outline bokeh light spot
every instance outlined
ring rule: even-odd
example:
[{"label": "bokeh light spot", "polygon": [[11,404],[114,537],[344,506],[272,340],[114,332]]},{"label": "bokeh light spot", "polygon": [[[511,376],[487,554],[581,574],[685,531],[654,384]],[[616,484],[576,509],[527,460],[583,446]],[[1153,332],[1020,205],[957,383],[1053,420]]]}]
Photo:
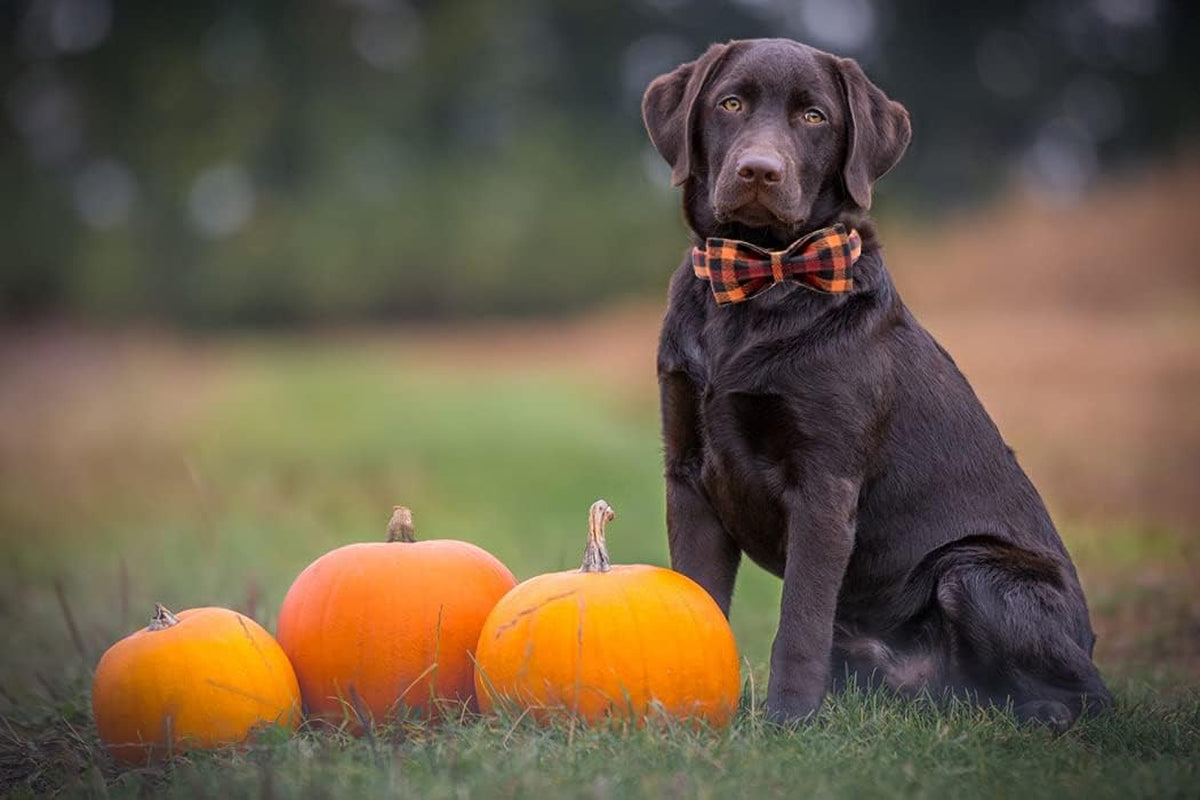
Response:
[{"label": "bokeh light spot", "polygon": [[188,205],[192,221],[200,233],[211,238],[221,238],[231,235],[241,228],[252,216],[255,204],[255,193],[250,179],[243,166],[227,162],[207,168],[196,178],[191,187]]},{"label": "bokeh light spot", "polygon": [[123,224],[127,221],[138,194],[137,183],[132,171],[122,162],[109,158],[93,160],[79,172],[74,182],[72,198],[75,209],[84,223],[93,229],[106,230]]}]

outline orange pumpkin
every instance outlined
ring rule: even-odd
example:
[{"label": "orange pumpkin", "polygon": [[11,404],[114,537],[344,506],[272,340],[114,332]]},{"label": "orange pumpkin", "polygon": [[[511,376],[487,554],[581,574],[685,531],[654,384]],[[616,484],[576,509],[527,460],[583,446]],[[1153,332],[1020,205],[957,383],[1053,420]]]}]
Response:
[{"label": "orange pumpkin", "polygon": [[499,602],[485,623],[477,648],[476,688],[483,711],[502,706],[528,711],[542,722],[561,713],[573,713],[592,723],[611,717],[639,722],[649,715],[663,712],[674,717],[703,719],[713,726],[725,726],[735,711],[739,695],[739,660],[732,631],[718,606],[703,588],[678,572],[647,565],[610,565],[604,537],[605,524],[616,515],[602,499],[591,507],[589,536],[581,570],[540,575],[517,586]]},{"label": "orange pumpkin", "polygon": [[394,509],[387,542],[350,544],[321,556],[299,575],[284,598],[278,621],[278,640],[294,664],[308,713],[333,720],[348,720],[357,731],[360,716],[383,723],[400,703],[429,713],[441,700],[474,702],[472,652],[484,621],[496,602],[517,582],[501,561],[475,545],[455,540],[415,541],[411,511],[399,506]]},{"label": "orange pumpkin", "polygon": [[301,719],[301,699],[294,671],[283,651],[269,633],[251,619],[229,609],[210,607],[187,610],[175,615],[159,604],[149,626],[117,642],[102,656],[94,676],[92,692],[93,711],[100,737],[115,760],[128,764],[142,763],[171,751],[212,748],[243,742],[256,726],[279,725],[294,729]]}]

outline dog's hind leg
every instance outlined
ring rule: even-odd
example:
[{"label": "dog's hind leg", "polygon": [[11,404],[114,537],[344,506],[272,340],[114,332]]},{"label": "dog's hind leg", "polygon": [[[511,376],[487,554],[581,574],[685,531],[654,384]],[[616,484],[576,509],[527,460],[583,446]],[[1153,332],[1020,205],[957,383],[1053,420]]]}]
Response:
[{"label": "dog's hind leg", "polygon": [[1081,714],[1103,710],[1112,705],[1112,698],[1091,659],[1092,636],[1083,595],[1072,575],[1068,575],[1053,556],[1020,549],[1005,543],[978,541],[953,551],[942,563],[946,565],[937,585],[936,597],[943,619],[956,684],[984,701],[999,704],[1012,703],[1014,714],[1023,721],[1036,722],[1060,730],[1070,726]]}]

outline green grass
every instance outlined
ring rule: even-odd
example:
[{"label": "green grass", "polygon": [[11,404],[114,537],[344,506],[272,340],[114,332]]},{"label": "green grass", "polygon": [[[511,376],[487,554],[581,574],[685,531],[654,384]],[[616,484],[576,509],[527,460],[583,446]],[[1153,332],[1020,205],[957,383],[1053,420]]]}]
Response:
[{"label": "green grass", "polygon": [[[726,733],[657,726],[639,730],[537,729],[525,721],[492,718],[434,725],[407,723],[360,741],[326,730],[268,734],[250,750],[182,756],[164,766],[121,772],[105,759],[95,739],[87,694],[91,668],[106,645],[143,624],[157,599],[175,609],[212,604],[242,608],[273,630],[278,605],[292,578],[317,555],[347,542],[381,538],[391,505],[402,502],[415,510],[419,536],[467,538],[491,550],[522,578],[579,564],[589,503],[602,496],[620,515],[608,530],[614,561],[667,564],[655,399],[550,370],[474,370],[368,349],[262,341],[220,345],[221,367],[201,392],[152,366],[119,379],[141,381],[156,412],[152,419],[127,402],[106,405],[98,387],[99,425],[45,432],[46,451],[68,454],[6,465],[0,492],[0,619],[7,642],[0,663],[0,785],[17,795],[40,796],[52,790],[126,797],[152,791],[183,797],[227,795],[358,797],[398,793],[424,797],[944,796],[1057,797],[1191,796],[1200,782],[1200,695],[1188,685],[1130,659],[1101,662],[1117,689],[1120,709],[1103,719],[1086,721],[1061,737],[1018,727],[1004,714],[957,707],[943,714],[923,704],[856,693],[834,699],[813,724],[790,731],[765,726],[757,704],[766,682],[765,664],[777,617],[779,583],[751,565],[742,568],[732,622],[745,661],[746,708]],[[1126,530],[1068,529],[1084,577],[1149,570],[1176,557],[1170,538]],[[1094,604],[1122,610],[1127,584],[1089,584]]]},{"label": "green grass", "polygon": [[1200,774],[1200,697],[1165,703],[1125,686],[1120,711],[1101,719],[1085,720],[1063,736],[1018,726],[1006,714],[957,706],[941,711],[926,704],[853,691],[833,698],[811,725],[782,729],[767,725],[758,711],[744,710],[728,731],[695,730],[685,725],[653,725],[641,728],[536,727],[527,720],[491,717],[436,724],[413,722],[379,730],[371,739],[356,739],[334,730],[267,731],[248,749],[182,755],[164,765],[117,772],[108,764],[95,742],[85,710],[60,710],[26,730],[11,726],[1,734],[0,765],[17,784],[14,796],[39,796],[50,788],[63,788],[76,795],[142,796],[147,790],[174,797],[243,796],[367,797],[393,794],[420,797],[795,797],[973,797],[1062,798],[1193,797]]}]

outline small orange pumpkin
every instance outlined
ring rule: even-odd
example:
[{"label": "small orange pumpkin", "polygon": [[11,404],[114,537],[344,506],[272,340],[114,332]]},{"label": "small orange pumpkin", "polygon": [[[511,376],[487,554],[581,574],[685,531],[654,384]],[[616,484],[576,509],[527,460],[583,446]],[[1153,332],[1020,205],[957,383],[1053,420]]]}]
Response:
[{"label": "small orange pumpkin", "polygon": [[99,735],[115,760],[127,764],[142,763],[171,751],[212,748],[243,742],[255,727],[274,724],[294,729],[301,719],[301,698],[293,668],[276,641],[255,621],[229,609],[209,607],[186,610],[174,615],[159,603],[149,625],[114,644],[101,658],[93,679],[92,706]]},{"label": "small orange pumpkin", "polygon": [[350,544],[321,556],[299,575],[285,596],[278,620],[278,640],[294,664],[308,713],[331,720],[350,720],[352,729],[360,729],[359,718],[369,716],[372,721],[384,722],[400,702],[428,713],[442,700],[474,702],[472,653],[484,620],[497,601],[517,582],[512,574],[498,559],[476,545],[456,540],[415,541],[411,511],[398,505],[389,524],[387,542]]},{"label": "small orange pumpkin", "polygon": [[502,704],[527,711],[543,721],[566,711],[593,723],[611,717],[639,722],[651,713],[662,712],[674,717],[703,719],[713,726],[725,726],[736,709],[739,695],[739,660],[732,631],[718,606],[703,588],[678,572],[647,565],[610,565],[605,545],[604,525],[616,515],[603,499],[590,509],[589,536],[581,570],[544,574],[521,583],[499,602],[485,622],[476,651],[476,688],[482,711]]}]

